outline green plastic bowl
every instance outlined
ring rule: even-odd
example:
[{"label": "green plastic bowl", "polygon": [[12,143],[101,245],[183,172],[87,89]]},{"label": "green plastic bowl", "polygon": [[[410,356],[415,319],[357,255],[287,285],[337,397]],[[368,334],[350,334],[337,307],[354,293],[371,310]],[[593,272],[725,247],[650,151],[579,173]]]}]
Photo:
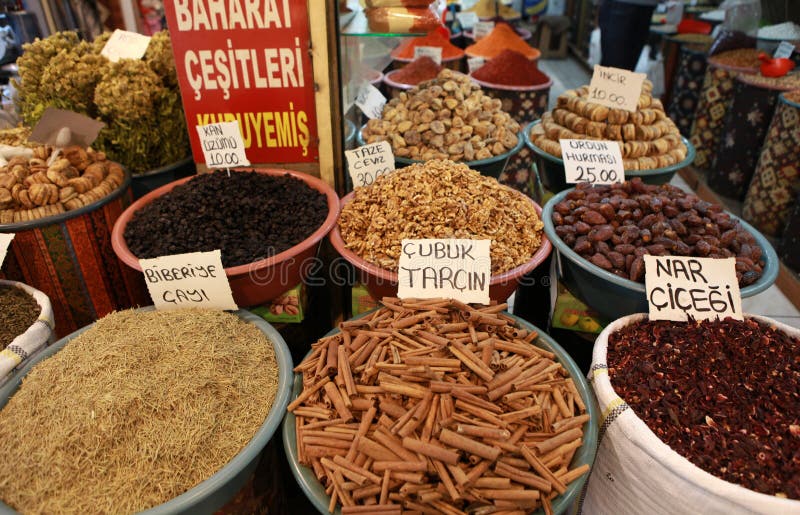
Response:
[{"label": "green plastic bowl", "polygon": [[[597,266],[580,256],[556,234],[552,218],[554,206],[562,200],[572,189],[557,194],[548,201],[543,209],[542,218],[545,233],[556,249],[561,278],[570,291],[607,319],[614,320],[635,313],[648,312],[645,284],[620,277]],[[765,264],[761,277],[754,283],[740,289],[742,298],[750,297],[762,292],[771,286],[776,280],[779,269],[779,260],[773,247],[760,232],[743,220],[729,213],[732,219],[737,220],[743,228],[752,234],[761,250]]]},{"label": "green plastic bowl", "polygon": [[[518,327],[537,332],[539,336],[533,343],[538,346],[555,354],[558,361],[564,366],[575,383],[591,419],[583,425],[584,442],[573,458],[570,468],[586,464],[592,466],[597,450],[600,413],[593,393],[587,381],[576,364],[564,349],[549,336],[535,326],[518,317],[505,312],[503,314],[514,318]],[[297,451],[295,416],[287,411],[283,424],[282,433],[284,446],[291,470],[301,488],[311,502],[321,514],[327,514],[330,497],[325,492],[325,488],[317,479],[312,469],[300,464],[298,460]],[[554,514],[566,513],[580,493],[589,475],[585,474],[569,485],[565,494],[554,499],[552,506]],[[291,399],[296,399],[302,389],[302,374],[295,374]],[[340,329],[333,329],[325,337],[338,333]],[[538,509],[533,515],[544,515],[543,509]],[[337,507],[335,514],[340,515],[342,511]],[[371,311],[354,319],[369,315]]]},{"label": "green plastic bowl", "polygon": [[[498,178],[505,168],[507,163],[511,156],[516,155],[522,148],[525,143],[524,134],[518,132],[518,142],[514,148],[503,154],[480,160],[468,161],[462,162],[470,168],[486,176]],[[396,168],[400,168],[408,166],[415,163],[422,163],[422,160],[417,160],[395,156],[395,164]],[[356,132],[357,145],[362,146],[366,144],[364,140],[362,132],[366,125],[364,125]]]},{"label": "green plastic bowl", "polygon": [[[546,152],[534,144],[530,138],[530,130],[542,121],[536,119],[525,127],[523,133],[525,143],[536,155],[536,166],[547,189],[555,193],[573,187],[565,182],[565,174],[563,160]],[[670,181],[676,172],[690,165],[694,160],[696,153],[695,148],[687,138],[681,137],[682,142],[686,145],[687,155],[683,161],[666,167],[646,170],[625,171],[625,178],[641,177],[642,181],[648,184],[663,184]]]},{"label": "green plastic bowl", "polygon": [[[278,428],[289,401],[289,395],[292,384],[292,370],[293,366],[290,352],[283,338],[271,325],[261,318],[245,310],[232,312],[246,321],[255,325],[272,341],[279,369],[278,389],[275,400],[265,420],[252,439],[231,461],[210,477],[193,488],[166,503],[156,506],[141,513],[148,515],[186,514],[196,515],[213,514],[231,500],[247,482],[257,466],[260,454]],[[29,371],[38,363],[52,356],[64,347],[68,342],[93,326],[92,324],[75,331],[61,339],[39,354],[10,381],[0,389],[0,410],[4,407]],[[0,514],[16,514],[19,513],[0,501]],[[150,306],[136,311],[152,311],[154,307]]]}]

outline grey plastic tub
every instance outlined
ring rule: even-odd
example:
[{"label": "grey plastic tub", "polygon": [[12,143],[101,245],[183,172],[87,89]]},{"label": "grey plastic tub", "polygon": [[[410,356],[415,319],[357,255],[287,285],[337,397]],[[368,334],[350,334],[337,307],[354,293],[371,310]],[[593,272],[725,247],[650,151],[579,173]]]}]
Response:
[{"label": "grey plastic tub", "polygon": [[[597,266],[579,255],[556,234],[552,218],[554,206],[561,201],[572,189],[557,194],[548,201],[543,210],[542,217],[545,233],[557,251],[556,255],[564,283],[572,293],[609,320],[614,320],[633,313],[648,312],[645,284],[620,277]],[[761,277],[754,283],[740,289],[742,298],[753,296],[769,288],[776,280],[779,269],[779,261],[775,250],[762,234],[745,221],[729,213],[732,219],[737,220],[745,230],[752,234],[761,250],[765,264]]]},{"label": "grey plastic tub", "polygon": [[[283,338],[271,325],[261,318],[245,310],[240,310],[233,313],[258,327],[273,344],[279,369],[278,388],[275,400],[265,420],[252,439],[235,457],[216,473],[190,490],[171,500],[140,513],[149,515],[186,514],[199,515],[212,514],[229,502],[246,483],[257,466],[260,453],[270,440],[284,417],[292,385],[293,366],[290,352]],[[8,383],[0,389],[0,411],[4,407],[12,395],[16,392],[24,377],[35,365],[60,351],[68,342],[93,326],[92,323],[66,336],[39,354]],[[19,513],[0,501],[0,514],[16,514]],[[138,311],[150,311],[154,309],[151,305]]]},{"label": "grey plastic tub", "polygon": [[[514,319],[518,327],[537,332],[539,336],[532,343],[537,346],[554,353],[558,362],[562,364],[574,381],[577,389],[585,405],[590,418],[583,426],[583,444],[578,450],[573,458],[570,468],[586,464],[591,467],[594,462],[598,444],[598,435],[600,420],[600,413],[593,394],[586,379],[574,361],[566,351],[546,333],[523,319],[506,312],[502,313]],[[316,477],[313,470],[299,462],[297,453],[296,430],[296,420],[294,414],[287,413],[283,424],[282,433],[284,448],[293,474],[304,493],[321,514],[327,514],[330,497],[326,493],[324,487]],[[553,499],[552,506],[554,514],[566,514],[579,495],[589,474],[584,475],[568,485],[566,493]],[[302,374],[296,374],[294,379],[292,399],[296,398],[302,390]],[[334,329],[325,336],[331,336],[339,332],[339,329]],[[532,515],[544,515],[544,511],[540,508]],[[341,508],[337,507],[334,514],[341,515]],[[355,318],[366,316],[372,311]]]}]

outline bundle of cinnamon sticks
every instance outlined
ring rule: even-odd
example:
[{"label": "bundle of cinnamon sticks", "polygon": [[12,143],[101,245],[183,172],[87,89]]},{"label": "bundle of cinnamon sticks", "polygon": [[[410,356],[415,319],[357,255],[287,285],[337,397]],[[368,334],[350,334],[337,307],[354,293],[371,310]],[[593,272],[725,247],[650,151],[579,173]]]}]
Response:
[{"label": "bundle of cinnamon sticks", "polygon": [[534,345],[537,334],[516,326],[515,319],[503,313],[507,304],[475,307],[453,300],[441,299],[419,300],[383,298],[383,307],[361,318],[341,323],[340,332],[312,344],[312,352],[295,370],[303,375],[303,390],[287,409],[295,415],[298,457],[301,463],[311,467],[330,495],[330,512],[340,503],[343,515],[362,513],[379,514],[422,513],[429,514],[525,514],[540,507],[552,514],[552,499],[566,491],[567,485],[589,471],[588,464],[570,468],[574,455],[583,443],[583,427],[589,419],[583,400],[568,373],[552,353]]}]

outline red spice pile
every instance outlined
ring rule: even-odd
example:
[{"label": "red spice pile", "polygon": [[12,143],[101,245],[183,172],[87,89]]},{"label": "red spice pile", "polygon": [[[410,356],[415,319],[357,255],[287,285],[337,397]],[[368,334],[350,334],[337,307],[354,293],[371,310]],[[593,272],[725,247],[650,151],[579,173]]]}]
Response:
[{"label": "red spice pile", "polygon": [[536,61],[529,60],[524,54],[511,50],[504,50],[472,73],[472,77],[478,80],[490,83],[511,86],[534,86],[546,83],[551,79],[539,70]]},{"label": "red spice pile", "polygon": [[450,43],[449,39],[436,30],[424,36],[411,39],[404,42],[391,52],[391,56],[396,59],[414,59],[415,47],[438,47],[442,48],[442,59],[445,60],[463,57],[464,51]]},{"label": "red spice pile", "polygon": [[421,82],[435,78],[442,69],[442,66],[438,65],[434,60],[429,57],[420,57],[410,63],[391,75],[391,80],[401,84],[417,85]]}]

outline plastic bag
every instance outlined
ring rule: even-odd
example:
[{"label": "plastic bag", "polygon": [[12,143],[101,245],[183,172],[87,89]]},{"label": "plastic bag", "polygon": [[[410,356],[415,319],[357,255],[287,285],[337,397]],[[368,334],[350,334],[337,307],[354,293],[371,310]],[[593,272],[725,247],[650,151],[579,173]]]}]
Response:
[{"label": "plastic bag", "polygon": [[4,350],[0,351],[0,386],[13,376],[14,372],[26,364],[31,357],[35,355],[53,341],[54,317],[52,306],[48,297],[42,292],[22,283],[4,280],[0,280],[0,285],[7,287],[14,287],[22,289],[33,297],[41,308],[38,319],[22,334],[17,336]]},{"label": "plastic bag", "polygon": [[374,32],[389,33],[413,33],[428,32],[434,30],[442,24],[439,15],[439,2],[434,2],[428,7],[417,8],[413,7],[383,7],[369,8],[365,10],[370,30]]},{"label": "plastic bag", "polygon": [[743,48],[755,48],[757,43],[756,39],[740,31],[734,31],[722,28],[719,31],[709,50],[708,56],[712,56],[727,51]]},{"label": "plastic bag", "polygon": [[720,5],[720,9],[725,9],[725,19],[722,25],[726,29],[732,31],[739,31],[751,36],[757,36],[758,29],[761,17],[761,7],[760,0],[726,0]]},{"label": "plastic bag", "polygon": [[[697,467],[659,439],[614,390],[609,377],[607,355],[609,335],[627,325],[644,318],[647,314],[635,314],[618,319],[605,328],[595,342],[589,378],[603,416],[597,453],[588,482],[580,513],[587,515],[602,514],[666,514],[675,515],[716,514],[741,515],[764,514],[797,514],[799,501],[756,492],[718,478]],[[759,316],[745,315],[764,321],[793,336],[800,336],[799,330]]]},{"label": "plastic bag", "polygon": [[602,58],[601,43],[601,32],[599,28],[595,28],[591,33],[590,37],[589,50],[588,63],[590,67],[593,67],[600,64]]},{"label": "plastic bag", "polygon": [[665,82],[663,57],[660,52],[655,60],[649,60],[646,71],[647,79],[653,83],[652,93],[653,97],[660,97],[665,91]]}]

